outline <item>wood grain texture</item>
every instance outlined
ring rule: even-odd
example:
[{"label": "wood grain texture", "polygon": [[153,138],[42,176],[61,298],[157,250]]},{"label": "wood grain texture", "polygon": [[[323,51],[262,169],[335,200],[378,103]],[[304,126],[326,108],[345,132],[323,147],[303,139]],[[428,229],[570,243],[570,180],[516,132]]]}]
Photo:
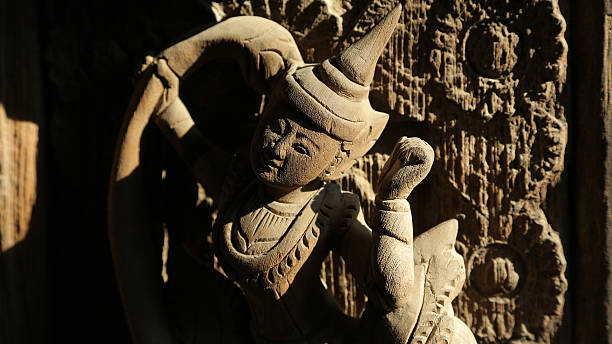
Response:
[{"label": "wood grain texture", "polygon": [[42,179],[39,175],[43,169],[40,144],[40,132],[44,122],[39,45],[37,33],[38,27],[34,1],[0,3],[0,243],[0,343],[44,343],[47,339],[47,290],[45,225],[41,206],[42,200]]}]

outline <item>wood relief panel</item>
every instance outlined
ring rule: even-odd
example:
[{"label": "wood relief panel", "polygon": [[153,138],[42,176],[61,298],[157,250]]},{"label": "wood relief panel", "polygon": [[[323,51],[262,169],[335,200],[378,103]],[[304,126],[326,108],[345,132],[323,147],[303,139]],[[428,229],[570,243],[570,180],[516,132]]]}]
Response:
[{"label": "wood relief panel", "polygon": [[[423,128],[417,134],[434,146],[436,161],[422,197],[412,202],[414,213],[426,224],[433,224],[456,216],[460,221],[458,251],[464,256],[467,270],[467,282],[455,305],[455,311],[471,328],[480,343],[519,342],[552,343],[563,314],[564,295],[568,285],[565,276],[566,262],[558,233],[550,226],[542,208],[547,189],[557,183],[562,172],[567,138],[567,124],[559,98],[566,80],[567,46],[564,38],[565,24],[556,0],[492,1],[479,0],[440,1],[406,1],[399,27],[379,62],[371,96],[373,107],[393,114],[387,136],[394,136],[393,127],[402,123]],[[370,2],[286,0],[280,1],[216,1],[209,4],[218,18],[246,14],[263,16],[276,20],[292,32],[307,60],[320,61],[339,51],[368,31],[397,1],[375,0]],[[380,144],[373,153],[363,158],[339,183],[360,195],[364,209],[370,209],[377,176],[389,147]],[[357,316],[363,304],[363,295],[344,272],[340,259],[331,256],[322,275],[348,314]]]}]

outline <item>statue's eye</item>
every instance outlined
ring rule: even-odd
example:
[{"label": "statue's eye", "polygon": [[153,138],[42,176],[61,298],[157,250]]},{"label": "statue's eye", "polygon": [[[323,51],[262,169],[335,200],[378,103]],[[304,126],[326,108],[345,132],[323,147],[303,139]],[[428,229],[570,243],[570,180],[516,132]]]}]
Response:
[{"label": "statue's eye", "polygon": [[284,120],[280,119],[276,120],[274,120],[269,124],[270,130],[274,132],[274,133],[281,134],[285,131],[286,124]]},{"label": "statue's eye", "polygon": [[292,146],[295,151],[301,154],[305,154],[304,155],[310,156],[310,153],[307,147],[300,143],[294,143]]}]

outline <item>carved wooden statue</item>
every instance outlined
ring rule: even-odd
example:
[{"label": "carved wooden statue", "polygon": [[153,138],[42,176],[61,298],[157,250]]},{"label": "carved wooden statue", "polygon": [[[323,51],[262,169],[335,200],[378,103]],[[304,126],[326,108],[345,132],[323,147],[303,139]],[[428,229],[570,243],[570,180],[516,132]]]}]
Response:
[{"label": "carved wooden statue", "polygon": [[[461,290],[465,277],[464,259],[453,250],[458,229],[456,220],[444,222],[413,239],[412,216],[407,196],[428,175],[435,154],[428,144],[417,138],[403,138],[398,141],[379,178],[373,228],[365,225],[358,197],[328,182],[337,178],[372,147],[387,124],[388,115],[372,109],[368,97],[376,63],[396,26],[401,10],[399,5],[365,36],[338,55],[319,64],[305,64],[290,34],[275,22],[257,17],[234,17],[211,27],[169,48],[146,63],[125,120],[117,148],[109,198],[110,238],[122,297],[134,340],[138,343],[174,343],[183,341],[173,331],[175,320],[168,316],[160,291],[159,254],[151,245],[152,210],[148,208],[141,157],[143,133],[150,120],[154,121],[191,169],[218,209],[212,236],[215,253],[224,274],[239,285],[249,304],[251,321],[251,337],[244,340],[259,343],[335,343],[354,342],[377,343],[476,343],[470,331],[453,313],[451,302]],[[218,58],[230,58],[238,62],[246,83],[269,98],[252,140],[248,159],[252,172],[238,168],[244,161],[238,154],[229,166],[223,151],[208,142],[195,125],[190,113],[179,97],[180,82],[203,64]],[[368,296],[366,310],[360,318],[349,318],[341,312],[319,277],[322,262],[331,249],[341,256]]]}]

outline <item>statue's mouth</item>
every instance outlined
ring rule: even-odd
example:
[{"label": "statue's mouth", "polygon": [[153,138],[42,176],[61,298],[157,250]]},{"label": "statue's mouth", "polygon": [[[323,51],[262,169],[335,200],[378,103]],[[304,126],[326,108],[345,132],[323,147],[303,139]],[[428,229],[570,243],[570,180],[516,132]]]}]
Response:
[{"label": "statue's mouth", "polygon": [[267,160],[266,165],[270,167],[277,168],[277,169],[282,167],[282,162],[277,160]]},{"label": "statue's mouth", "polygon": [[280,169],[282,166],[282,160],[274,159],[276,158],[272,157],[270,153],[266,151],[265,150],[261,156],[261,161],[263,165],[268,167],[269,168],[273,168]]}]

